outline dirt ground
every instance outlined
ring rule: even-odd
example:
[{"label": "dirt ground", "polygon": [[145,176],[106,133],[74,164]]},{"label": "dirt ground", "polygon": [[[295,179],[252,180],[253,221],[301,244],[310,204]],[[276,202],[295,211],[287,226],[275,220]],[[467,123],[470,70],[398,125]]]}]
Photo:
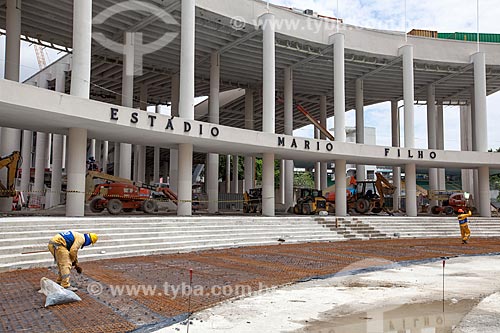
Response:
[{"label": "dirt ground", "polygon": [[[427,239],[358,241],[327,243],[315,243],[216,250],[170,255],[157,255],[97,261],[83,263],[84,273],[79,276],[72,271],[72,283],[79,287],[78,295],[82,298],[82,302],[44,308],[45,295],[37,293],[41,277],[56,278],[54,268],[19,270],[0,274],[0,332],[144,332],[163,327],[185,318],[188,312],[196,312],[210,307],[222,301],[247,294],[251,291],[294,283],[318,276],[326,276],[337,273],[347,267],[357,269],[353,264],[362,261],[365,266],[376,266],[382,264],[375,259],[372,263],[370,258],[378,258],[393,262],[398,262],[477,254],[500,253],[500,238],[474,239],[467,245],[462,245],[460,239]],[[190,268],[193,273],[190,285]]]}]

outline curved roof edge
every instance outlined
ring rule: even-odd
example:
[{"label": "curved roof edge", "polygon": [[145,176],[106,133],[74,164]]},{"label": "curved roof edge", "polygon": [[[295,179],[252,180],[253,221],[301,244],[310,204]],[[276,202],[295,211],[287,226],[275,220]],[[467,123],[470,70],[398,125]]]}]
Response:
[{"label": "curved roof edge", "polygon": [[[477,44],[472,42],[427,38],[412,36],[408,36],[407,43],[402,32],[387,31],[371,29],[341,23],[339,31],[346,36],[345,47],[352,50],[386,56],[398,56],[398,49],[407,44],[415,46],[414,55],[415,59],[419,60],[450,63],[470,63],[471,56],[477,52]],[[276,21],[276,32],[283,35],[315,43],[329,45],[329,37],[336,32],[336,22],[328,19],[309,16],[290,11],[278,6],[271,6],[269,11],[275,15]],[[241,20],[256,27],[259,17],[268,12],[265,2],[254,0],[219,0],[215,2],[211,0],[196,0],[196,5],[203,9],[231,19]],[[500,65],[500,45],[481,42],[480,51],[485,52],[487,65]]]}]

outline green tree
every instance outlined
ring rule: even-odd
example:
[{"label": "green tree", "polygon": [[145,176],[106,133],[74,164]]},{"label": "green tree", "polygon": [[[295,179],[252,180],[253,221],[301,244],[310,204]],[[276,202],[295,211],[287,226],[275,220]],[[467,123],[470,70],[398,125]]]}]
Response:
[{"label": "green tree", "polygon": [[314,181],[313,174],[310,172],[306,171],[304,172],[295,172],[294,175],[294,187],[299,188],[314,188]]}]

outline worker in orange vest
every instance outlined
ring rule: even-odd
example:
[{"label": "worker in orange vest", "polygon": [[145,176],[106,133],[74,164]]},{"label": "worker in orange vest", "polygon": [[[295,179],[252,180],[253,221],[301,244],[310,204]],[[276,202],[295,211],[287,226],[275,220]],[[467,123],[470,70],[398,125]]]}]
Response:
[{"label": "worker in orange vest", "polygon": [[458,214],[458,219],[460,226],[461,235],[463,244],[466,244],[470,237],[470,230],[468,226],[468,222],[467,218],[471,216],[472,216],[470,209],[468,213],[464,213],[464,209],[460,209],[458,210],[459,216]]}]

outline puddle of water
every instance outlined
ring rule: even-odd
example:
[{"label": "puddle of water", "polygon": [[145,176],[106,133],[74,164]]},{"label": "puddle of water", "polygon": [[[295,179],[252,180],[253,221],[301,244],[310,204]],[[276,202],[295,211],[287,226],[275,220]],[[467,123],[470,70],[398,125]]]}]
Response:
[{"label": "puddle of water", "polygon": [[395,305],[369,310],[368,312],[343,315],[338,315],[338,309],[322,314],[319,320],[308,321],[305,327],[295,332],[334,333],[398,333],[402,332],[421,333],[451,333],[453,329],[472,308],[478,304],[479,300],[463,300],[453,304],[447,301],[445,305],[445,313],[443,314],[442,302],[438,301],[430,303]]}]

